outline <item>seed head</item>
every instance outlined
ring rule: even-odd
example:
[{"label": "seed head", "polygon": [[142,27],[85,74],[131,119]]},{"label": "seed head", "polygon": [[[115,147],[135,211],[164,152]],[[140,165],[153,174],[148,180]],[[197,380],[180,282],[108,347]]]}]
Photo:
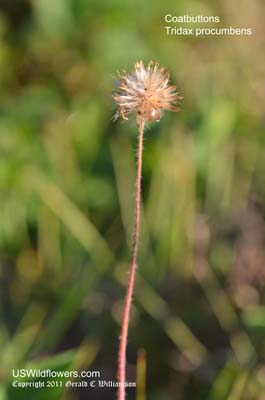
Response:
[{"label": "seed head", "polygon": [[131,113],[136,113],[138,119],[140,118],[146,121],[159,121],[165,110],[176,112],[180,110],[176,105],[181,97],[179,97],[175,86],[169,85],[170,74],[165,71],[164,67],[160,67],[158,63],[150,62],[146,69],[142,61],[135,63],[135,70],[129,74],[125,72],[119,73],[120,82],[119,83],[118,91],[113,93],[113,98],[117,103],[118,109],[113,118],[115,120],[120,117],[127,121],[128,119],[127,115]]}]

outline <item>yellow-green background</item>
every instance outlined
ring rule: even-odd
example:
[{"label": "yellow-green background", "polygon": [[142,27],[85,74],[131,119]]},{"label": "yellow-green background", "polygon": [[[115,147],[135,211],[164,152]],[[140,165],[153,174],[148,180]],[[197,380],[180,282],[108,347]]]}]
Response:
[{"label": "yellow-green background", "polygon": [[[12,368],[99,369],[103,379],[115,379],[120,319],[127,274],[133,225],[136,131],[134,117],[127,123],[110,121],[115,110],[111,95],[116,83],[116,70],[131,69],[136,61],[157,61],[168,68],[183,98],[180,113],[165,115],[159,123],[151,124],[145,133],[143,169],[143,206],[138,273],[128,343],[128,380],[135,380],[138,361],[138,393],[128,390],[128,399],[147,400],[265,400],[265,318],[264,295],[265,271],[265,162],[264,100],[265,96],[265,55],[264,4],[262,0],[171,1],[109,0],[0,0],[0,308],[0,400],[115,399],[115,390],[16,390],[10,385]],[[253,30],[253,36],[229,37],[166,37],[164,17],[168,12],[174,15],[219,15],[223,27],[247,27]],[[146,352],[147,383],[144,391],[144,359],[136,356],[141,348]]]}]

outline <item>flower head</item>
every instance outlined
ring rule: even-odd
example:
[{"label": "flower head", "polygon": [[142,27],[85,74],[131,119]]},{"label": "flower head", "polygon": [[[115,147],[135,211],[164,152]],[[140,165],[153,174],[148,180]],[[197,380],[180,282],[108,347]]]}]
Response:
[{"label": "flower head", "polygon": [[150,62],[146,68],[142,61],[135,63],[135,69],[132,73],[128,74],[125,71],[119,74],[120,81],[118,91],[113,94],[113,98],[117,103],[118,109],[114,116],[115,121],[119,116],[126,120],[128,119],[127,115],[131,113],[136,113],[138,117],[146,121],[160,120],[164,110],[173,111],[179,111],[179,109],[176,105],[179,99],[181,99],[176,91],[176,87],[169,84],[170,74],[165,71],[164,67],[160,67],[158,63]]}]

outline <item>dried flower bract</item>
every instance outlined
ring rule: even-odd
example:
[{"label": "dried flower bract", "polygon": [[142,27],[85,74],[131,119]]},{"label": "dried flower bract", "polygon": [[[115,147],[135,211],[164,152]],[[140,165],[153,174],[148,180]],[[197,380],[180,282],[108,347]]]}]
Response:
[{"label": "dried flower bract", "polygon": [[164,110],[173,111],[175,112],[180,110],[177,106],[178,100],[181,99],[176,91],[176,87],[169,84],[170,74],[165,71],[164,67],[160,67],[158,63],[150,62],[146,68],[142,61],[135,63],[135,69],[132,73],[128,74],[125,72],[119,73],[120,82],[118,91],[114,93],[113,97],[118,105],[118,109],[114,116],[115,121],[119,116],[126,120],[128,119],[127,115],[131,113],[136,113],[138,117],[138,121],[139,123],[139,118],[145,121],[159,121],[162,115]]}]

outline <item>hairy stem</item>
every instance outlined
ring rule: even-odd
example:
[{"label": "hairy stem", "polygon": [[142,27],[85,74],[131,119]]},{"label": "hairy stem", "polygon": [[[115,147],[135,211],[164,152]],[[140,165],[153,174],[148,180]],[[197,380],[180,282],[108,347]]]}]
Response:
[{"label": "hairy stem", "polygon": [[131,260],[130,267],[130,271],[125,301],[120,339],[118,361],[118,372],[117,377],[120,384],[118,388],[117,397],[118,400],[125,400],[125,389],[124,385],[126,378],[126,354],[128,330],[134,285],[137,259],[137,255],[139,236],[140,219],[141,201],[141,185],[142,163],[143,140],[144,128],[145,123],[143,118],[138,118],[139,135],[138,140],[137,163],[136,192],[135,217]]}]

